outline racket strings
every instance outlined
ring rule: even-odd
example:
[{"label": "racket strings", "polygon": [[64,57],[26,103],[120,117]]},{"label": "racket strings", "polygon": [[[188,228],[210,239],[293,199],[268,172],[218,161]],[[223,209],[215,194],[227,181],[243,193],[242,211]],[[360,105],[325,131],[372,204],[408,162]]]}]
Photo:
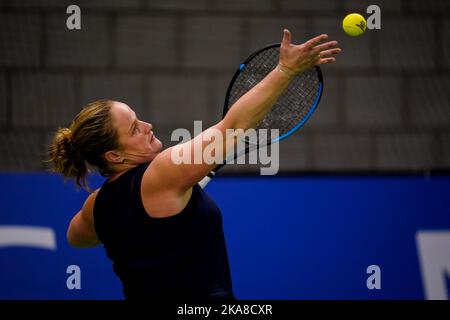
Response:
[{"label": "racket strings", "polygon": [[[255,129],[278,129],[280,138],[287,134],[307,118],[311,109],[313,108],[318,95],[320,83],[319,77],[316,69],[314,68],[300,74],[293,79],[286,90],[277,100],[271,110],[258,125]],[[272,47],[260,52],[251,59],[235,80],[229,93],[227,107],[230,108],[238,99],[262,80],[278,65],[279,47]],[[269,143],[272,138],[268,131],[267,141],[259,141],[259,143]]]}]

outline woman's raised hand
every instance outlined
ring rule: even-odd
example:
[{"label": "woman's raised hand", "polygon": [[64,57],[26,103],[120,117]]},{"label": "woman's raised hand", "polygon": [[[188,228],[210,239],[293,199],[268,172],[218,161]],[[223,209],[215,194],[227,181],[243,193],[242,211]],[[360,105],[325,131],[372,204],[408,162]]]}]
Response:
[{"label": "woman's raised hand", "polygon": [[291,34],[289,30],[284,29],[284,35],[281,43],[280,50],[279,67],[286,72],[293,75],[298,74],[320,64],[332,63],[336,61],[335,57],[331,56],[341,52],[342,50],[336,47],[338,43],[335,41],[329,41],[324,43],[320,43],[327,39],[329,35],[323,34],[311,39],[300,45],[295,45],[291,43]]}]

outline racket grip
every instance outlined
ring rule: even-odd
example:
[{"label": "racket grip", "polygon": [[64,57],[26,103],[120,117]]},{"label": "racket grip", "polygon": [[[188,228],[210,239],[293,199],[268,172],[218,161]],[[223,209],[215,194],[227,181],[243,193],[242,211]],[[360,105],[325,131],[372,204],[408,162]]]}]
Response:
[{"label": "racket grip", "polygon": [[204,189],[206,186],[212,179],[215,175],[215,173],[216,172],[212,171],[206,176],[198,183],[201,188]]}]

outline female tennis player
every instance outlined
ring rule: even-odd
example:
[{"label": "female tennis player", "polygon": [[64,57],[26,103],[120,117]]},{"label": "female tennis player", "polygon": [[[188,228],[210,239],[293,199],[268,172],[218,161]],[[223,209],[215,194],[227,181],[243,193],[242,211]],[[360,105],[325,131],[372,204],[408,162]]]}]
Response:
[{"label": "female tennis player", "polygon": [[75,178],[78,185],[87,189],[86,176],[92,168],[108,178],[103,185],[88,196],[82,208],[72,219],[67,231],[67,239],[73,247],[90,247],[103,244],[107,255],[113,261],[113,269],[122,282],[125,299],[142,299],[155,298],[234,299],[232,284],[220,210],[214,201],[196,184],[217,165],[204,162],[175,164],[170,154],[175,151],[194,149],[199,145],[205,147],[213,143],[225,150],[226,142],[201,138],[212,130],[220,131],[226,140],[226,129],[245,129],[254,128],[268,111],[295,75],[316,65],[335,62],[334,54],[341,52],[336,41],[321,43],[328,35],[320,35],[300,45],[291,45],[291,33],[285,29],[280,49],[279,65],[251,90],[240,98],[222,120],[190,141],[165,150],[153,131],[153,125],[137,118],[135,112],[127,105],[118,101],[102,100],[93,102],[84,107],[74,119],[70,128],[60,128],[56,133],[50,149],[50,158],[56,171],[67,177]]}]

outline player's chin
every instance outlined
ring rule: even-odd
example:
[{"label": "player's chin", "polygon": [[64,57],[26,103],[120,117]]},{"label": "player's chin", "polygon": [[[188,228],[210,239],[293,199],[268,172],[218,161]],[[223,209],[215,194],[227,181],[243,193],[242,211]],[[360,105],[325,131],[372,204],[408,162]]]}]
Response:
[{"label": "player's chin", "polygon": [[163,146],[161,141],[155,137],[150,141],[150,145],[151,149],[155,152],[158,152],[162,150],[162,146]]}]

